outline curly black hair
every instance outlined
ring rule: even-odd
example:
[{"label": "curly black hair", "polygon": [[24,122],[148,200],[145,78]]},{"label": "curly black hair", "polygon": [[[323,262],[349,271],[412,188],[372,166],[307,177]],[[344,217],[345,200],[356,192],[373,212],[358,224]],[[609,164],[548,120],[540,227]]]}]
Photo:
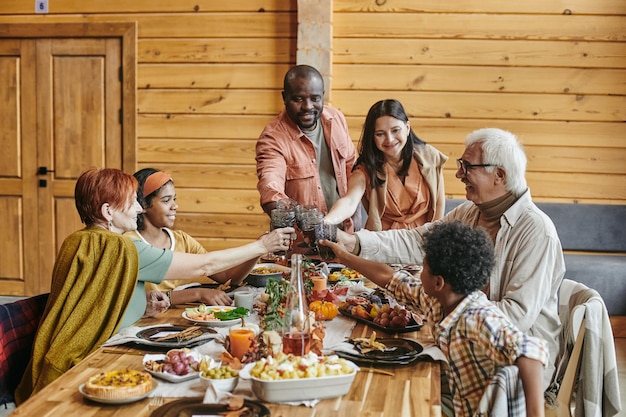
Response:
[{"label": "curly black hair", "polygon": [[435,225],[425,233],[423,249],[431,274],[436,275],[441,275],[450,286],[454,293],[465,295],[484,287],[488,281],[495,263],[494,247],[490,237],[482,228],[476,229],[459,221],[439,223]]}]

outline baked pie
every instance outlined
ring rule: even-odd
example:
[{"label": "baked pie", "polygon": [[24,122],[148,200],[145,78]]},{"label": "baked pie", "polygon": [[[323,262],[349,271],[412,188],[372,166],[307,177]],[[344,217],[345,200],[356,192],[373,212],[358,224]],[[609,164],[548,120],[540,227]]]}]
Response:
[{"label": "baked pie", "polygon": [[148,372],[136,370],[126,369],[124,370],[115,370],[101,373],[89,378],[84,387],[84,392],[89,395],[95,397],[108,400],[120,400],[147,394],[152,388],[152,377]]}]

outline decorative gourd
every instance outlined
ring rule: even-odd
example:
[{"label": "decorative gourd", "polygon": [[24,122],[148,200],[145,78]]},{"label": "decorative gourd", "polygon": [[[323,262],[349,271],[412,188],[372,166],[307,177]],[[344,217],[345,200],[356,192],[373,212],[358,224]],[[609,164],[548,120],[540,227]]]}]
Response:
[{"label": "decorative gourd", "polygon": [[317,318],[322,318],[325,320],[331,320],[338,315],[338,309],[337,305],[333,304],[333,303],[322,300],[318,300],[313,302],[309,306],[309,310],[315,312]]}]

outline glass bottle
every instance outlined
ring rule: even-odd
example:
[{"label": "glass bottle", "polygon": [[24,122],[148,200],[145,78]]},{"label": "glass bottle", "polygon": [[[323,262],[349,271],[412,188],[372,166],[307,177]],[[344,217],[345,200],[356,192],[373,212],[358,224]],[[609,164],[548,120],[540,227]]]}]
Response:
[{"label": "glass bottle", "polygon": [[284,324],[282,331],[283,352],[287,354],[291,353],[297,356],[303,356],[309,353],[311,341],[311,332],[308,306],[307,302],[302,269],[303,258],[303,254],[293,254],[291,258],[291,277],[288,290],[286,296],[285,315]]}]

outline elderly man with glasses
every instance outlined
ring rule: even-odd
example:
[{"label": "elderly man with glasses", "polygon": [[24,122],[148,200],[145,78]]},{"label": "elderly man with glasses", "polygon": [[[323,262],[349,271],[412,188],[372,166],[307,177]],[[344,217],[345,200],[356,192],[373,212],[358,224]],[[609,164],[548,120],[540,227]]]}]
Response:
[{"label": "elderly man with glasses", "polygon": [[[461,221],[474,227],[483,227],[488,233],[495,244],[496,264],[487,286],[483,290],[487,295],[522,332],[544,339],[548,344],[551,359],[544,375],[544,389],[549,385],[554,369],[554,362],[558,352],[558,338],[560,330],[557,293],[565,272],[565,266],[560,242],[553,222],[532,201],[525,177],[527,159],[521,145],[512,133],[496,128],[476,130],[466,137],[464,154],[458,159],[456,176],[464,183],[467,201],[448,213],[441,221]],[[410,230],[393,230],[380,232],[360,231],[353,235],[341,233],[338,240],[349,250],[367,259],[390,263],[421,263],[423,234],[431,225],[427,224]],[[418,287],[407,281],[407,277],[397,273],[384,286],[409,307],[416,296],[411,291]]]}]

